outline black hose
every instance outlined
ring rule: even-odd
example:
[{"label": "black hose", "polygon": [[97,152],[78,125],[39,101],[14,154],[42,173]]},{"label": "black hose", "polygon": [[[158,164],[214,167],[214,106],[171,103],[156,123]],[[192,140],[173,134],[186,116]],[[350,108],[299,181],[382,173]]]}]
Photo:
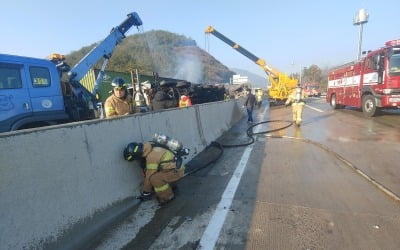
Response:
[{"label": "black hose", "polygon": [[362,170],[347,160],[342,156],[332,150],[326,146],[321,143],[310,140],[310,139],[287,136],[265,135],[266,137],[270,138],[285,139],[298,140],[303,141],[303,142],[312,144],[324,150],[331,155],[343,163],[347,166],[352,170],[358,174],[372,184],[381,191],[385,193],[388,196],[397,202],[400,202],[400,196],[395,193],[392,191],[387,187],[380,183],[372,177],[370,176]]},{"label": "black hose", "polygon": [[[268,121],[263,121],[250,126],[246,132],[249,138],[250,136],[250,141],[246,143],[229,145],[224,144],[214,141],[208,146],[205,148],[208,149],[211,147],[217,147],[220,151],[217,157],[206,164],[194,170],[187,172],[184,176],[192,174],[206,167],[215,162],[222,156],[223,152],[223,148],[241,147],[250,145],[255,142],[254,135],[265,134],[265,136],[269,138],[288,139],[300,140],[301,141],[312,144],[324,150],[342,162],[354,171],[376,187],[383,192],[392,199],[396,201],[396,202],[400,202],[400,196],[399,196],[364,172],[338,154],[322,144],[308,139],[286,136],[268,135],[268,133],[274,132],[285,129],[293,125],[295,123],[292,121],[278,120],[266,120]],[[275,129],[255,133],[251,130],[256,126],[267,123],[271,123],[274,122],[287,122],[288,124],[282,127]]]},{"label": "black hose", "polygon": [[214,147],[218,149],[219,151],[219,155],[218,153],[217,157],[213,158],[208,162],[203,165],[185,173],[183,177],[187,176],[196,172],[207,167],[208,166],[214,163],[222,156],[223,152],[223,146],[219,143],[215,141],[211,142],[203,151],[208,150],[212,147]]},{"label": "black hose", "polygon": [[[225,144],[221,145],[225,148],[229,148],[236,147],[248,146],[255,142],[254,135],[265,134],[281,130],[285,129],[293,125],[293,123],[292,121],[280,120],[267,120],[265,121],[259,122],[252,125],[248,128],[246,132],[250,140],[249,142],[241,144],[235,144],[231,145]],[[288,124],[284,126],[279,128],[265,131],[254,133],[253,132],[253,128],[261,124],[271,123],[274,122],[284,122]]]},{"label": "black hose", "polygon": [[[185,172],[184,177],[194,173],[200,170],[205,168],[213,163],[215,163],[223,154],[223,148],[228,148],[239,147],[248,146],[255,142],[255,140],[254,135],[265,134],[285,129],[293,125],[293,121],[277,120],[266,120],[268,121],[264,121],[256,123],[248,127],[246,131],[247,135],[250,139],[250,141],[245,143],[239,144],[234,144],[230,145],[226,144],[222,144],[216,141],[211,142],[204,150],[204,151],[208,150],[212,147],[216,147],[220,151],[216,158],[213,158],[208,162],[200,167],[198,167],[195,169],[191,171]],[[274,129],[255,133],[253,132],[253,128],[258,125],[267,123],[271,123],[273,122],[285,122],[288,124],[284,126],[276,129]]]}]

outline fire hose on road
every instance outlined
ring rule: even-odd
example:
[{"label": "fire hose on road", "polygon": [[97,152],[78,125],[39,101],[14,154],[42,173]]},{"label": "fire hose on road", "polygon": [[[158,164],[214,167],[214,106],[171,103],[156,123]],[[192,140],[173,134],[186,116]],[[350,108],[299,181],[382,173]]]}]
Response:
[{"label": "fire hose on road", "polygon": [[[200,166],[194,166],[195,164],[188,164],[191,170],[187,171],[184,176],[184,177],[192,174],[200,170],[205,168],[214,163],[223,155],[223,148],[244,147],[253,144],[255,140],[254,136],[258,135],[271,133],[274,132],[285,129],[293,125],[293,121],[277,120],[267,120],[265,121],[259,122],[252,125],[247,128],[246,133],[250,139],[248,142],[236,144],[223,144],[216,141],[211,142],[203,151],[202,153],[206,154],[208,150],[209,151],[215,149],[219,150],[218,155]],[[287,123],[285,126],[274,129],[258,132],[254,133],[253,128],[261,124],[274,123],[274,122]],[[197,160],[192,160],[195,162]]]},{"label": "fire hose on road", "polygon": [[[259,122],[252,125],[247,128],[246,133],[250,139],[248,142],[236,144],[222,144],[218,142],[214,141],[208,146],[207,146],[203,152],[207,152],[207,150],[212,150],[213,147],[219,150],[219,154],[204,164],[200,166],[192,167],[194,169],[186,172],[184,176],[190,175],[200,170],[205,168],[214,163],[222,156],[224,148],[243,147],[248,146],[255,142],[254,136],[264,134],[265,137],[270,138],[284,139],[299,140],[308,143],[312,144],[322,149],[345,164],[347,166],[365,179],[387,195],[392,199],[400,203],[400,197],[389,189],[380,183],[350,162],[340,155],[322,144],[305,138],[301,138],[290,136],[283,136],[271,135],[270,133],[282,130],[287,128],[293,125],[293,121],[279,120],[267,120],[265,121]],[[262,124],[273,123],[283,123],[287,123],[287,125],[278,128],[254,133],[253,128],[257,126]]]},{"label": "fire hose on road", "polygon": [[[281,136],[270,134],[270,133],[282,130],[288,128],[293,125],[294,122],[282,120],[267,120],[251,125],[246,129],[247,141],[243,143],[227,144],[215,141],[211,142],[206,148],[189,162],[186,165],[186,171],[184,177],[188,176],[208,167],[219,160],[222,156],[225,148],[245,147],[250,145],[256,141],[255,136],[258,135],[262,135],[268,138],[275,139],[273,138],[280,139],[299,140],[306,143],[312,144],[324,150],[334,157],[338,159],[351,169],[356,172],[371,183],[393,199],[399,203],[400,198],[375,180],[364,173],[358,168],[335,152],[322,144],[308,139],[289,136]],[[286,123],[278,128],[257,132],[253,131],[254,127],[264,124],[270,124],[272,123]],[[137,201],[131,201],[131,207],[138,205],[140,201],[136,200]],[[130,242],[131,246],[137,242]],[[165,226],[167,225],[169,221],[165,221]],[[159,228],[160,224],[157,225]]]}]

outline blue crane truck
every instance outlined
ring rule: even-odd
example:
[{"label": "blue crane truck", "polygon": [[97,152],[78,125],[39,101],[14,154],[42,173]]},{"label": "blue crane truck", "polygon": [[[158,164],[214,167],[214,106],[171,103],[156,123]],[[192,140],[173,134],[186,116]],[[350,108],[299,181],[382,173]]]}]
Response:
[{"label": "blue crane truck", "polygon": [[103,73],[98,74],[94,90],[90,92],[79,82],[85,75],[100,59],[104,59],[100,72],[103,72],[115,48],[125,37],[125,33],[133,26],[139,27],[143,24],[137,13],[133,12],[127,15],[126,19],[118,26],[113,28],[108,36],[91,50],[72,68],[64,62],[64,55],[52,54],[48,59],[43,59],[4,54],[0,54],[0,132],[4,132],[22,129],[93,119],[101,117],[102,105],[96,96],[96,92],[102,79]]}]

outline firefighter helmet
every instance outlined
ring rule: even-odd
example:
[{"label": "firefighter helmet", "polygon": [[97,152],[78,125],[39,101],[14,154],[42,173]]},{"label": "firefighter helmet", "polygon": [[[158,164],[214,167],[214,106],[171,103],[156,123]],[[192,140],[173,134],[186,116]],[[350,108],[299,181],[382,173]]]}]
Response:
[{"label": "firefighter helmet", "polygon": [[124,150],[124,159],[128,161],[131,161],[139,159],[142,157],[143,151],[144,150],[143,143],[139,143],[134,142],[130,143],[129,143]]},{"label": "firefighter helmet", "polygon": [[112,87],[115,88],[126,88],[127,86],[126,82],[125,81],[125,80],[120,77],[117,77],[113,79],[111,83]]}]

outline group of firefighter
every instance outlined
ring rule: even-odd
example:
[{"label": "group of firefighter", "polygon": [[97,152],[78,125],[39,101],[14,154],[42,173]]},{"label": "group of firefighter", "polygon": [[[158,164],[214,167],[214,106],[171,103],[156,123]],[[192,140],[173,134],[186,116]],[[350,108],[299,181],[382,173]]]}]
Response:
[{"label": "group of firefighter", "polygon": [[[124,151],[124,157],[126,161],[140,160],[145,178],[141,194],[138,198],[142,201],[151,200],[154,193],[160,205],[164,205],[174,199],[174,193],[170,184],[183,177],[185,167],[183,166],[181,157],[189,152],[183,150],[178,141],[170,140],[165,135],[164,140],[160,140],[147,142],[133,142],[127,145]],[[135,101],[128,91],[128,85],[122,78],[118,77],[112,80],[112,94],[107,98],[104,106],[106,117],[112,117],[136,113]],[[171,89],[166,81],[161,81],[159,90],[154,95],[152,99],[152,110],[158,110],[172,108],[176,107],[176,99],[169,92]],[[188,91],[182,91],[179,100],[178,107],[187,107],[193,105],[190,97]],[[181,82],[182,85],[188,82]]]},{"label": "group of firefighter", "polygon": [[[105,116],[108,118],[116,116],[131,114],[142,111],[136,107],[134,99],[128,90],[128,85],[123,78],[118,77],[113,79],[111,83],[112,87],[112,94],[106,99],[104,107],[105,109]],[[190,97],[188,91],[183,88],[181,89],[185,90],[181,92],[179,97],[178,104],[174,94],[168,93],[171,89],[168,85],[166,81],[161,81],[160,84],[159,90],[155,92],[154,96],[152,97],[151,110],[159,110],[178,107],[187,107],[193,105]],[[183,82],[181,83],[185,84],[188,82]]]},{"label": "group of firefighter", "polygon": [[[144,178],[144,182],[141,194],[138,198],[142,201],[151,200],[154,194],[157,200],[161,206],[166,204],[173,200],[175,197],[172,185],[174,183],[184,176],[185,167],[182,163],[182,156],[189,152],[184,150],[181,143],[166,136],[156,134],[154,140],[146,142],[133,142],[128,144],[125,148],[123,154],[125,160],[129,161],[138,160],[143,171]],[[133,97],[128,92],[128,86],[122,78],[116,77],[112,82],[112,94],[107,99],[104,106],[105,108],[106,117],[111,117],[136,113]],[[290,94],[284,106],[292,106],[293,121],[295,125],[300,126],[302,121],[302,110],[304,106],[304,94],[299,84]],[[176,107],[176,100],[168,93],[171,89],[166,82],[161,82],[160,87],[153,97],[152,102],[153,110],[166,109]],[[253,95],[248,88],[245,93],[247,94],[244,105],[247,109],[249,123],[253,123],[252,112],[254,107],[261,104],[262,96],[258,95]],[[187,107],[192,105],[192,102],[187,91],[181,94],[179,100],[179,107]],[[225,100],[229,99],[226,94]]]}]

